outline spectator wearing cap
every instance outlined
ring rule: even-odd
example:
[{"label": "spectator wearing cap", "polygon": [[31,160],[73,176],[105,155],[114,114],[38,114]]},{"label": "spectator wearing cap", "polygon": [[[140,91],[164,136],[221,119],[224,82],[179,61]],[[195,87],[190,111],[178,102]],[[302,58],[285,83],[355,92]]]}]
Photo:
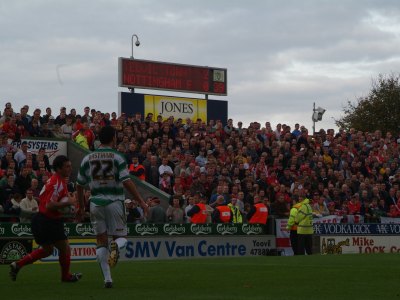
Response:
[{"label": "spectator wearing cap", "polygon": [[127,199],[124,202],[127,215],[127,222],[130,223],[142,223],[144,220],[144,213],[142,208],[138,206],[136,201],[135,200]]},{"label": "spectator wearing cap", "polygon": [[165,209],[161,206],[161,202],[159,198],[157,197],[152,197],[149,204],[150,207],[147,220],[148,223],[160,224],[161,223],[166,223],[166,213]]}]

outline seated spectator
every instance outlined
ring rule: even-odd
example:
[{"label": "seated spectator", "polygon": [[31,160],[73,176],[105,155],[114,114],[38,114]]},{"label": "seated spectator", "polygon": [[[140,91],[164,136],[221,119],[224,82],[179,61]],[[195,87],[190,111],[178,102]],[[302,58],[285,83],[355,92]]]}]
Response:
[{"label": "seated spectator", "polygon": [[7,201],[6,206],[4,212],[7,214],[16,215],[20,215],[21,210],[20,206],[22,198],[22,195],[18,193],[15,193],[9,201]]},{"label": "seated spectator", "polygon": [[312,206],[313,210],[313,214],[319,217],[324,216],[326,216],[330,214],[329,210],[325,201],[324,202],[324,198],[320,197],[321,196],[317,193],[314,193]]},{"label": "seated spectator", "polygon": [[26,191],[31,187],[31,182],[32,178],[30,174],[29,173],[29,168],[28,166],[24,166],[21,170],[15,181],[15,184],[19,192],[24,196],[26,195]]},{"label": "seated spectator", "polygon": [[33,215],[34,214],[38,212],[38,203],[33,196],[33,191],[29,188],[26,192],[26,197],[21,200],[20,205],[21,212],[20,215],[20,222],[23,223],[30,223],[31,219]]},{"label": "seated spectator", "polygon": [[348,206],[349,214],[353,215],[358,214],[360,214],[361,207],[361,203],[360,203],[358,194],[354,194],[348,204]]},{"label": "seated spectator", "polygon": [[395,206],[394,204],[390,206],[390,209],[388,213],[387,214],[388,217],[395,218],[399,218],[400,216],[400,209],[396,204]]}]

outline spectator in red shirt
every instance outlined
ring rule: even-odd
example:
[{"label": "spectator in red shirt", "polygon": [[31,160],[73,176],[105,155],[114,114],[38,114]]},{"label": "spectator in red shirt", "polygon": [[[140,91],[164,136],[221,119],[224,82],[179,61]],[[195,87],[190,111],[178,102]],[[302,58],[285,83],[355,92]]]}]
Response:
[{"label": "spectator in red shirt", "polygon": [[360,195],[356,194],[355,195],[354,194],[348,204],[348,208],[349,214],[355,215],[356,214],[360,214],[361,204],[360,199],[359,201],[359,196]]}]

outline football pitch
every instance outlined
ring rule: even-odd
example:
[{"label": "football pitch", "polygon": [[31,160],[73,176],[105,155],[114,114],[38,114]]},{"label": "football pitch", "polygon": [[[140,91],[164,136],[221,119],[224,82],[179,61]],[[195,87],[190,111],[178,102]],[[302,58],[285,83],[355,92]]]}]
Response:
[{"label": "football pitch", "polygon": [[15,300],[25,299],[74,299],[91,299],[95,300],[106,299],[167,299],[171,300],[180,299],[254,299],[378,299],[400,299],[399,271],[400,267],[400,254],[370,254],[368,255],[319,255],[295,257],[273,256],[237,258],[227,258],[122,262],[112,269],[114,284],[114,289],[103,289],[101,270],[96,263],[72,263],[71,271],[84,273],[82,280],[77,283],[61,283],[58,264],[39,264],[28,266],[21,270],[15,283],[8,278],[8,265],[0,265],[0,291],[1,299]]}]

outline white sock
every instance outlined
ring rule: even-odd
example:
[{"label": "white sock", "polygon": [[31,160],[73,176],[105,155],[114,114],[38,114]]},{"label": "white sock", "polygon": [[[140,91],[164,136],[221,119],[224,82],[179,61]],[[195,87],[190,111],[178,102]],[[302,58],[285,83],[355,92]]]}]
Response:
[{"label": "white sock", "polygon": [[102,246],[104,247],[97,248],[96,251],[97,260],[99,263],[104,277],[104,281],[112,281],[111,275],[110,268],[108,263],[109,251],[106,247]]},{"label": "white sock", "polygon": [[123,237],[118,237],[120,238],[115,239],[116,244],[117,242],[118,247],[120,250],[124,248],[125,247],[127,243],[127,239]]}]

